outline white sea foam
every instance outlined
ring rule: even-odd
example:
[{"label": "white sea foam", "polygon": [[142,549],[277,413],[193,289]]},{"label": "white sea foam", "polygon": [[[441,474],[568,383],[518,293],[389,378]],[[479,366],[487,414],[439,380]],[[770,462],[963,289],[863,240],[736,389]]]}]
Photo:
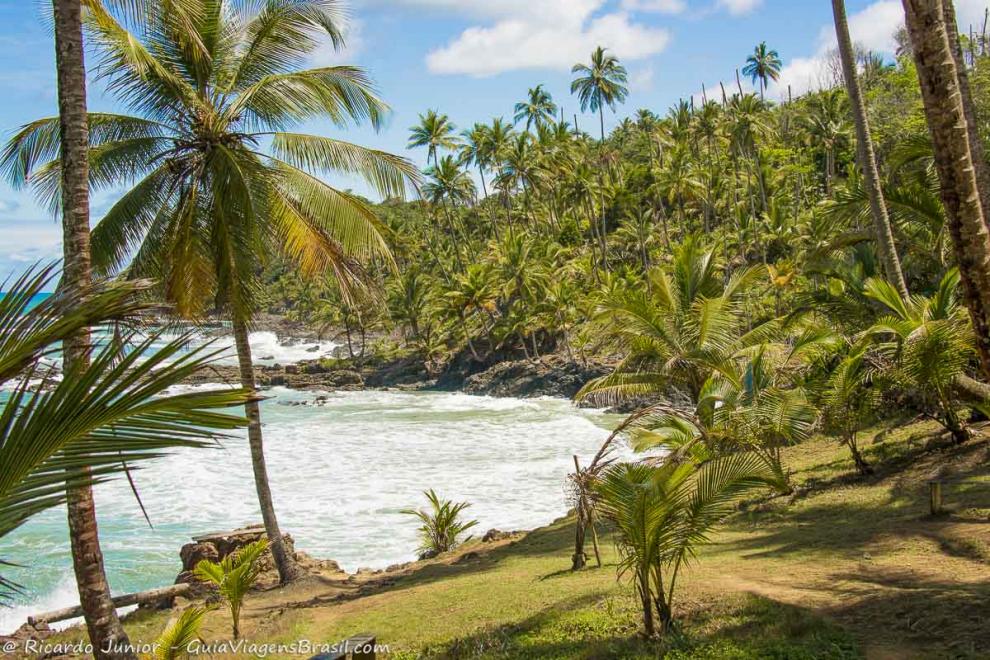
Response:
[{"label": "white sea foam", "polygon": [[[322,394],[273,388],[263,406],[266,452],[277,512],[283,529],[293,534],[298,548],[319,557],[336,559],[347,570],[413,560],[418,543],[415,520],[399,513],[402,508],[424,506],[422,491],[431,488],[448,498],[472,502],[469,514],[480,522],[477,530],[534,528],[562,515],[568,507],[565,482],[575,453],[587,462],[608,434],[611,418],[557,399],[518,400],[439,393],[363,391]],[[116,482],[96,489],[100,526],[111,586],[118,593],[170,584],[179,570],[178,550],[193,534],[260,522],[246,440],[238,437],[213,450],[183,450],[134,474],[137,485],[155,528],[149,530],[126,482]],[[76,593],[64,585],[71,574],[62,511],[52,511],[34,519],[0,545],[0,556],[31,567],[30,571],[7,569],[4,574],[26,585],[31,595],[13,611],[0,611],[0,633],[18,626],[26,613],[69,605]],[[327,397],[319,406],[317,396]]]},{"label": "white sea foam", "polygon": [[[297,341],[289,339],[282,342],[274,332],[260,331],[250,333],[249,342],[253,359],[256,364],[268,365],[277,364],[293,364],[301,361],[331,357],[340,345],[331,341]],[[212,341],[211,348],[225,350],[218,360],[219,363],[233,364],[237,363],[233,337],[223,336]]]}]

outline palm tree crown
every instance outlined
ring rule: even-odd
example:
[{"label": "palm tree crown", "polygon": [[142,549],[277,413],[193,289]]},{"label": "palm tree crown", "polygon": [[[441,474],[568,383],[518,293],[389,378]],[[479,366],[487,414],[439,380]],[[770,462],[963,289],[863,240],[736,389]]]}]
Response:
[{"label": "palm tree crown", "polygon": [[408,148],[427,147],[428,151],[428,160],[436,164],[439,150],[444,149],[455,149],[461,144],[456,134],[456,127],[446,114],[441,114],[434,110],[430,110],[425,114],[419,116],[419,124],[410,128],[410,137],[408,143]]},{"label": "palm tree crown", "polygon": [[753,83],[759,83],[761,96],[763,96],[770,80],[777,81],[780,75],[782,64],[779,54],[776,50],[769,49],[765,41],[755,47],[754,51],[746,60],[746,65],[743,69],[743,74],[749,76]]},{"label": "palm tree crown", "polygon": [[514,108],[515,112],[514,118],[515,124],[525,120],[527,132],[533,125],[540,127],[553,122],[557,111],[557,107],[552,98],[551,94],[541,84],[529,90],[527,100],[516,104]]},{"label": "palm tree crown", "polygon": [[[122,268],[131,255],[130,274],[157,277],[181,314],[193,315],[224,304],[249,317],[260,267],[267,256],[282,252],[310,272],[330,269],[342,276],[353,274],[352,258],[388,254],[384,233],[370,206],[354,195],[331,187],[315,175],[332,171],[360,175],[384,197],[400,197],[418,172],[408,160],[335,139],[288,131],[310,119],[328,119],[338,126],[366,120],[377,128],[387,110],[363,70],[349,66],[296,69],[317,45],[316,29],[329,34],[333,44],[340,45],[336,2],[302,0],[287,4],[272,1],[254,16],[241,16],[231,2],[203,3],[193,25],[181,30],[158,4],[150,4],[131,30],[98,3],[88,5],[86,24],[100,58],[96,73],[116,97],[138,115],[91,114],[91,182],[94,189],[110,188],[137,181],[94,229],[92,239],[94,266],[109,274]],[[1,161],[15,185],[30,180],[44,200],[58,202],[58,118],[46,118],[27,125],[9,142]]]},{"label": "palm tree crown", "polygon": [[614,111],[617,104],[623,102],[628,94],[628,73],[615,56],[610,54],[603,47],[599,47],[592,53],[590,65],[576,64],[571,71],[577,76],[571,85],[571,94],[577,94],[583,111],[599,112],[602,123],[602,133],[604,139],[603,111],[606,106]]}]

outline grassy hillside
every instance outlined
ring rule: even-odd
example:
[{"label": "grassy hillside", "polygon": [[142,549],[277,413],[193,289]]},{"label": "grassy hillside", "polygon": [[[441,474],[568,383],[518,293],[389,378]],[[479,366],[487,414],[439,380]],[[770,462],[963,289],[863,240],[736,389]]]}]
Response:
[{"label": "grassy hillside", "polygon": [[[606,538],[603,544],[605,567],[569,572],[574,523],[567,518],[517,539],[491,544],[472,542],[452,555],[395,572],[340,580],[312,578],[291,588],[258,594],[248,601],[243,628],[251,640],[286,643],[302,638],[326,642],[369,630],[392,649],[392,657],[511,658],[654,658],[661,649],[668,658],[877,658],[990,657],[990,631],[985,618],[990,608],[990,440],[982,431],[970,444],[955,448],[936,435],[933,424],[918,423],[867,435],[863,440],[868,458],[878,464],[876,477],[858,478],[842,447],[826,439],[816,439],[787,452],[799,491],[792,498],[750,503],[724,526],[687,574],[675,605],[682,630],[661,645],[638,639],[639,617],[630,585],[616,580],[614,545]],[[935,519],[928,517],[927,481],[936,476],[968,480],[947,489],[948,515]],[[169,615],[136,614],[128,623],[133,639],[153,639]],[[224,612],[210,614],[203,634],[206,639],[224,639],[228,630]]]}]

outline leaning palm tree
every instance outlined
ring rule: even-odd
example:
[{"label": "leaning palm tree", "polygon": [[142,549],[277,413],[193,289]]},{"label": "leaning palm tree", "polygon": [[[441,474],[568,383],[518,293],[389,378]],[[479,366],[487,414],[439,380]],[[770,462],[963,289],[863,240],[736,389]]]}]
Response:
[{"label": "leaning palm tree", "polygon": [[571,83],[571,93],[578,95],[582,111],[590,110],[599,114],[601,134],[601,140],[604,144],[604,111],[606,107],[614,111],[618,103],[624,102],[628,94],[628,75],[626,69],[619,62],[618,58],[610,54],[602,47],[598,47],[591,55],[590,65],[576,64],[572,69],[572,73],[578,75]]},{"label": "leaning palm tree", "polygon": [[743,70],[743,74],[749,76],[754,84],[759,83],[759,87],[761,98],[765,98],[765,92],[770,81],[775,81],[779,79],[782,63],[779,54],[776,50],[769,49],[765,41],[755,47],[754,52],[747,57],[746,64]]},{"label": "leaning palm tree", "polygon": [[525,120],[526,131],[529,131],[534,125],[538,128],[551,123],[555,120],[557,109],[551,95],[542,85],[529,89],[527,100],[516,104],[514,108],[515,113],[514,120],[517,124]]},{"label": "leaning palm tree", "polygon": [[[0,537],[8,534],[36,514],[65,502],[74,489],[88,488],[175,447],[199,447],[214,444],[225,432],[244,425],[247,420],[218,410],[243,403],[250,394],[243,390],[203,391],[170,395],[167,390],[209,363],[217,353],[206,348],[185,352],[188,336],[175,339],[155,350],[151,347],[162,340],[161,332],[140,338],[136,332],[127,332],[122,341],[109,342],[101,348],[85,347],[87,361],[64,362],[60,376],[50,364],[66,341],[92,325],[121,324],[148,307],[135,298],[147,285],[139,283],[100,284],[82,289],[64,290],[38,303],[37,296],[52,280],[53,270],[49,268],[29,272],[8,286],[0,300],[0,384],[9,385],[9,396],[0,415]],[[17,590],[15,582],[0,578],[0,599]]]},{"label": "leaning palm tree", "polygon": [[[239,2],[202,3],[195,23],[178,30],[164,5],[154,4],[128,18],[133,33],[96,0],[87,1],[86,25],[100,60],[96,74],[134,115],[90,114],[90,182],[95,188],[134,183],[92,232],[93,265],[102,272],[154,277],[178,314],[194,319],[216,310],[232,319],[242,387],[256,389],[248,333],[257,304],[258,276],[267,258],[279,253],[298,263],[303,272],[314,275],[330,271],[346,286],[362,274],[359,260],[374,257],[391,260],[383,229],[366,201],[325,184],[316,174],[334,171],[360,175],[384,197],[400,197],[419,174],[408,160],[336,139],[289,131],[310,119],[326,119],[341,127],[366,120],[378,128],[387,109],[362,70],[349,66],[298,69],[317,44],[320,30],[341,46],[337,4],[326,0],[270,1],[255,15],[241,14]],[[29,181],[49,203],[61,196],[57,118],[33,121],[13,137],[2,159],[17,184]],[[255,399],[247,403],[251,452],[261,512],[283,583],[294,578],[293,562],[285,551],[273,506],[264,456],[259,404]]]},{"label": "leaning palm tree", "polygon": [[426,147],[428,151],[427,163],[438,164],[438,152],[443,149],[452,150],[460,147],[460,141],[456,134],[456,127],[446,114],[441,114],[431,109],[424,115],[420,115],[418,124],[410,128],[410,137],[408,143],[408,148]]},{"label": "leaning palm tree", "polygon": [[902,297],[908,297],[908,292],[893,236],[891,224],[883,194],[879,170],[874,150],[866,108],[859,82],[857,64],[847,21],[844,0],[832,0],[833,12],[843,76],[853,112],[857,138],[857,160],[863,174],[869,196],[871,213],[875,229],[878,249],[888,280],[894,284]]}]

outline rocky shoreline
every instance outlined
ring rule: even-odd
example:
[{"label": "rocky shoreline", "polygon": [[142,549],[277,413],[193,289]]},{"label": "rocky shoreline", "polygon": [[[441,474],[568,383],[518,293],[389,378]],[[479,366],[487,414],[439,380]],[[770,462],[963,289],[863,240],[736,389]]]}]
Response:
[{"label": "rocky shoreline", "polygon": [[[522,398],[550,397],[571,398],[590,380],[608,373],[610,369],[604,362],[592,361],[580,363],[560,354],[553,354],[537,359],[516,359],[512,356],[498,356],[481,362],[459,356],[439,375],[430,375],[420,359],[406,358],[388,361],[339,359],[304,360],[293,364],[255,365],[255,379],[259,387],[284,387],[306,391],[351,391],[364,389],[458,391],[474,395]],[[185,383],[194,385],[221,383],[232,385],[239,383],[239,369],[231,365],[212,365],[186,378]]]}]

